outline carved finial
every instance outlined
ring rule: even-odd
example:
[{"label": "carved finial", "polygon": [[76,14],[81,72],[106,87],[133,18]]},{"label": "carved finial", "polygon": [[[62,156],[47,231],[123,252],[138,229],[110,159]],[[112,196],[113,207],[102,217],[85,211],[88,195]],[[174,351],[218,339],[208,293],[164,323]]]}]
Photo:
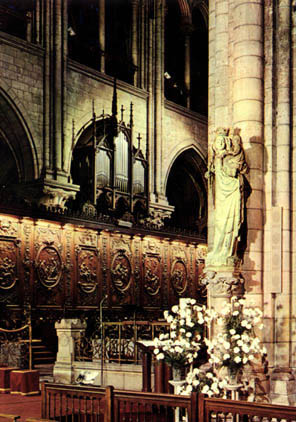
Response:
[{"label": "carved finial", "polygon": [[133,104],[131,101],[130,106],[130,126],[132,129],[133,125]]},{"label": "carved finial", "polygon": [[125,109],[123,105],[121,105],[121,120],[123,123],[123,116]]},{"label": "carved finial", "polygon": [[114,86],[113,90],[112,107],[112,115],[115,119],[117,115],[117,87],[116,78],[114,78]]},{"label": "carved finial", "polygon": [[138,151],[140,148],[140,142],[142,138],[141,137],[140,133],[138,133],[138,138],[137,136],[138,144]]}]

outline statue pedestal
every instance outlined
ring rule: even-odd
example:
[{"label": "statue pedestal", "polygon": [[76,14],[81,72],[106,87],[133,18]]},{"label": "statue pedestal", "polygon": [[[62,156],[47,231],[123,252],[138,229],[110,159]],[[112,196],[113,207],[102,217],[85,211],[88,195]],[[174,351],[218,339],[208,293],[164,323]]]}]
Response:
[{"label": "statue pedestal", "polygon": [[215,270],[211,268],[205,268],[204,272],[204,276],[202,280],[202,284],[206,285],[208,289],[209,297],[214,298],[230,298],[233,296],[242,296],[244,293],[244,280],[242,276],[239,271],[235,270],[234,268],[230,269],[221,267],[221,270],[218,266]]}]

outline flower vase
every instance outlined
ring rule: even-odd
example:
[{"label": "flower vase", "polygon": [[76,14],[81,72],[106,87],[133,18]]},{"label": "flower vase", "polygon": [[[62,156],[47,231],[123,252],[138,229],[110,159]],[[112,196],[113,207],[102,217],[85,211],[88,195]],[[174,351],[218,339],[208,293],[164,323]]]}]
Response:
[{"label": "flower vase", "polygon": [[178,366],[176,367],[177,366],[172,366],[172,373],[173,381],[181,381],[182,379],[183,372],[183,368],[182,368]]},{"label": "flower vase", "polygon": [[227,388],[227,390],[231,392],[231,399],[234,400],[238,400],[239,398],[239,391],[242,386],[243,388],[243,384],[239,382],[238,378],[239,376],[239,371],[231,371],[229,367],[228,370],[229,383],[226,388]]},{"label": "flower vase", "polygon": [[234,371],[236,372],[231,371],[228,367],[228,371],[229,383],[231,385],[237,385],[238,383],[238,372]]}]

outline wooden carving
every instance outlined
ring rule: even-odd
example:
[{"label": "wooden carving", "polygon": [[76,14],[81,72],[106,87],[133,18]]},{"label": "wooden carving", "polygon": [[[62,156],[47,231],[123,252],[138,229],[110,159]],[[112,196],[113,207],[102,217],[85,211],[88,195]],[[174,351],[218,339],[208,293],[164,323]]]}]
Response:
[{"label": "wooden carving", "polygon": [[35,264],[36,269],[38,278],[41,284],[46,288],[51,289],[57,286],[60,281],[62,274],[63,269],[61,256],[58,250],[54,245],[50,244],[41,247],[38,252],[36,257]]},{"label": "wooden carving", "polygon": [[144,288],[146,293],[151,296],[154,296],[158,294],[160,290],[161,285],[160,282],[160,262],[158,257],[154,256],[149,256],[145,258],[144,263]]},{"label": "wooden carving", "polygon": [[179,296],[183,294],[185,291],[187,287],[187,272],[186,267],[183,261],[181,260],[177,260],[173,263],[171,271],[171,283],[175,291]]},{"label": "wooden carving", "polygon": [[131,277],[131,265],[129,260],[121,250],[114,257],[112,261],[111,268],[112,281],[114,286],[118,291],[122,293],[126,291],[130,287]]},{"label": "wooden carving", "polygon": [[96,290],[97,286],[97,251],[89,249],[81,249],[78,253],[78,284],[80,288],[84,293],[91,294]]},{"label": "wooden carving", "polygon": [[15,241],[7,240],[0,240],[0,288],[2,291],[11,289],[15,286],[17,279],[17,246]]}]

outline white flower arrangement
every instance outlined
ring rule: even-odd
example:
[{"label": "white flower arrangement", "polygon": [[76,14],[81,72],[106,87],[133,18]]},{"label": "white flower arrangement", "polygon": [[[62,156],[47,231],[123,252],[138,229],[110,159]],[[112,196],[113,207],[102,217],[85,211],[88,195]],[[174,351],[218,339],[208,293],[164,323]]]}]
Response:
[{"label": "white flower arrangement", "polygon": [[204,305],[198,305],[195,299],[185,298],[180,300],[179,305],[172,306],[171,313],[165,310],[164,315],[166,320],[170,325],[170,334],[162,334],[157,338],[154,339],[154,352],[157,360],[163,360],[171,366],[180,367],[193,362],[197,358],[198,353],[202,346],[205,323],[209,323],[214,316],[212,311],[207,310]]},{"label": "white flower arrangement", "polygon": [[225,379],[222,380],[218,378],[212,370],[203,371],[202,369],[194,368],[188,372],[185,382],[184,386],[182,386],[181,393],[183,395],[190,395],[194,391],[204,394],[206,394],[210,397],[215,396],[221,396],[225,390],[227,384],[227,380]]},{"label": "white flower arrangement", "polygon": [[211,340],[205,339],[205,342],[208,348],[209,362],[215,366],[228,368],[230,375],[235,376],[244,366],[253,362],[258,355],[262,357],[266,354],[266,348],[261,346],[259,337],[255,335],[255,327],[262,329],[264,325],[260,324],[262,317],[262,311],[258,308],[245,307],[246,299],[233,297],[231,303],[225,303],[222,307],[221,315],[218,316],[217,323],[223,327],[223,332],[219,333]]}]

